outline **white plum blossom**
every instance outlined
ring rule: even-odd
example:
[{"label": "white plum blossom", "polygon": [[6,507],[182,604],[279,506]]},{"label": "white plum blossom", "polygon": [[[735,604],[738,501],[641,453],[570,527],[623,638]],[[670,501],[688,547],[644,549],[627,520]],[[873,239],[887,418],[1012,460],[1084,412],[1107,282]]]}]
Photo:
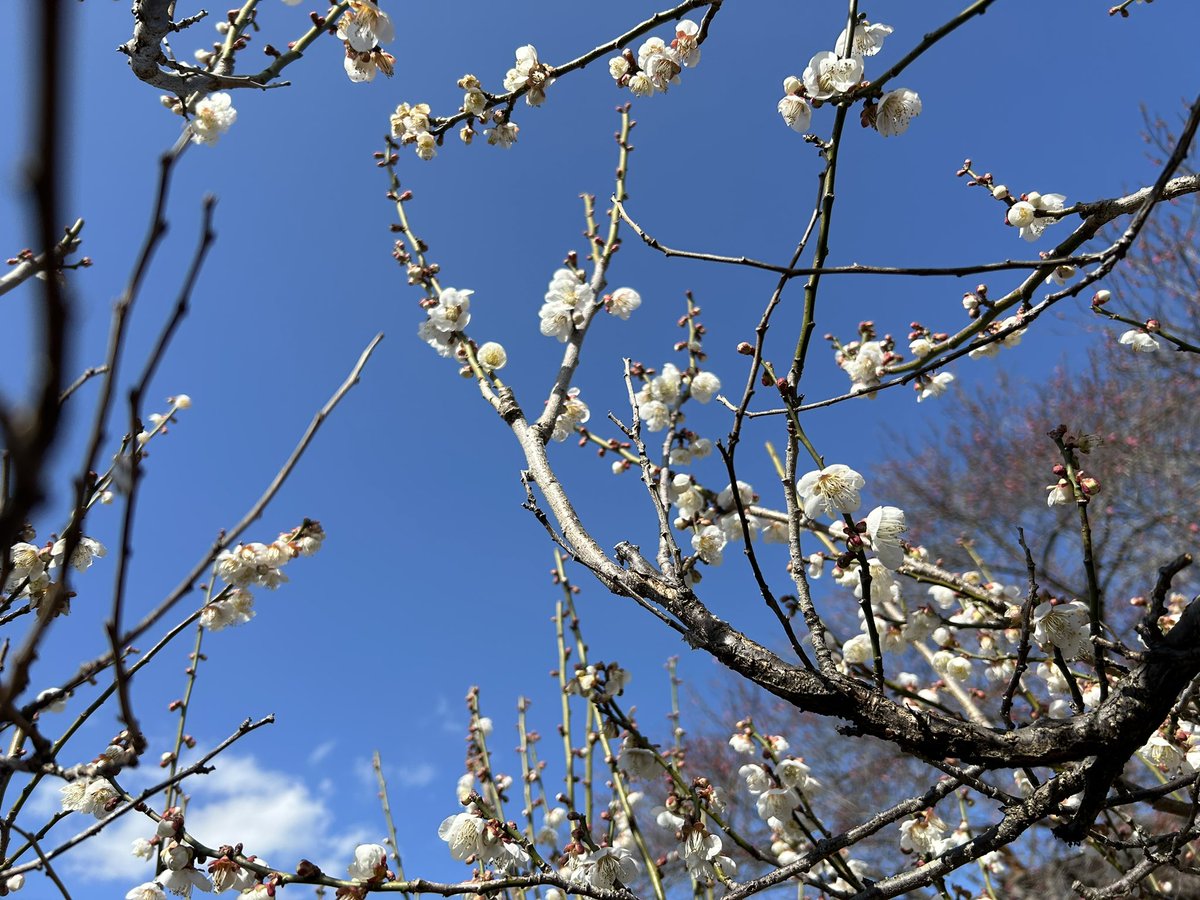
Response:
[{"label": "white plum blossom", "polygon": [[228,131],[237,118],[237,110],[233,107],[230,95],[224,92],[213,92],[196,103],[192,111],[191,127],[191,142],[199,144],[215,145],[223,134]]},{"label": "white plum blossom", "polygon": [[165,894],[162,887],[157,883],[152,881],[146,882],[131,889],[125,896],[125,900],[165,900]]},{"label": "white plum blossom", "polygon": [[861,633],[846,641],[843,645],[842,650],[843,659],[847,665],[862,664],[873,658],[873,649],[868,634]]},{"label": "white plum blossom", "polygon": [[581,861],[578,877],[595,888],[604,890],[612,888],[617,881],[624,883],[632,882],[640,870],[639,864],[628,849],[616,847],[602,847],[590,853]]},{"label": "white plum blossom", "polygon": [[632,288],[623,287],[615,290],[605,298],[604,304],[607,312],[624,320],[628,320],[632,312],[640,306],[642,301],[639,293]]},{"label": "white plum blossom", "polygon": [[698,65],[701,55],[701,51],[698,43],[699,27],[695,22],[684,18],[676,26],[676,33],[671,45],[682,65],[686,67],[693,68]]},{"label": "white plum blossom", "polygon": [[902,822],[899,827],[901,832],[900,846],[901,850],[913,852],[921,856],[935,856],[945,837],[947,826],[932,810],[927,810],[922,816]]},{"label": "white plum blossom", "polygon": [[575,426],[586,423],[590,417],[590,411],[586,404],[578,398],[580,388],[574,387],[568,390],[566,398],[563,403],[562,410],[556,418],[552,435],[553,439],[560,442],[565,441],[567,437],[574,432]]},{"label": "white plum blossom", "polygon": [[383,846],[376,844],[360,844],[354,850],[354,861],[348,868],[349,877],[354,880],[367,881],[384,880],[387,876],[387,851]]},{"label": "white plum blossom", "polygon": [[803,83],[810,98],[824,100],[851,90],[857,86],[862,79],[863,69],[862,59],[857,57],[841,58],[835,53],[830,51],[822,51],[812,57],[802,76]]},{"label": "white plum blossom", "polygon": [[1145,353],[1154,352],[1160,349],[1160,344],[1154,336],[1141,329],[1133,329],[1123,333],[1118,340],[1120,344],[1130,346],[1133,351]]},{"label": "white plum blossom", "polygon": [[337,38],[344,41],[355,51],[367,52],[374,50],[378,45],[392,41],[395,37],[395,29],[390,17],[370,0],[351,0],[349,7],[338,21]]},{"label": "white plum blossom", "polygon": [[438,830],[438,837],[447,842],[449,851],[454,859],[464,861],[472,856],[484,854],[486,850],[484,843],[484,834],[486,827],[486,821],[472,809],[450,816],[443,820]]},{"label": "white plum blossom", "polygon": [[772,787],[772,781],[763,767],[756,764],[747,764],[740,768],[738,774],[745,781],[747,790],[752,794],[759,794]]},{"label": "white plum blossom", "polygon": [[[872,56],[878,53],[882,48],[884,40],[888,35],[892,34],[894,29],[890,26],[879,23],[869,23],[864,16],[855,26],[850,48],[850,55],[864,56]],[[847,29],[843,28],[835,44],[835,52],[840,56],[847,56]]]},{"label": "white plum blossom", "polygon": [[853,342],[837,352],[836,361],[851,379],[851,391],[857,393],[879,384],[881,370],[884,364],[884,352],[881,344],[876,341],[866,341],[861,343]]},{"label": "white plum blossom", "polygon": [[1081,601],[1071,601],[1064,604],[1052,605],[1048,602],[1041,603],[1034,611],[1034,640],[1048,652],[1057,647],[1068,660],[1090,657],[1092,653],[1088,608]]},{"label": "white plum blossom", "polygon": [[1067,505],[1073,503],[1075,499],[1074,492],[1070,483],[1064,478],[1060,478],[1056,484],[1047,486],[1048,493],[1047,498],[1047,506],[1052,507],[1058,505]]},{"label": "white plum blossom", "polygon": [[[86,536],[79,536],[77,544],[73,550],[70,562],[73,568],[82,573],[91,566],[94,558],[103,558],[107,552],[106,548],[98,541]],[[52,545],[50,568],[54,568],[62,565],[66,544],[66,539],[60,539]]]},{"label": "white plum blossom", "polygon": [[694,533],[691,540],[693,549],[703,561],[711,565],[720,565],[723,558],[723,550],[728,540],[724,531],[716,525],[708,525]]},{"label": "white plum blossom", "polygon": [[449,357],[452,352],[453,333],[439,330],[428,318],[420,324],[418,331],[418,337],[429,345],[443,358]]},{"label": "white plum blossom", "polygon": [[874,110],[874,125],[879,134],[885,137],[901,135],[907,130],[912,119],[922,113],[922,105],[919,95],[911,89],[901,88],[883,94]]},{"label": "white plum blossom", "polygon": [[638,52],[638,64],[641,71],[649,80],[655,91],[666,92],[672,84],[679,84],[679,74],[683,65],[683,60],[675,49],[666,45],[662,38],[652,37],[643,43]]},{"label": "white plum blossom", "polygon": [[832,516],[842,513],[851,513],[857,510],[861,504],[859,491],[865,484],[865,479],[857,472],[842,464],[833,464],[822,469],[806,473],[797,484],[796,489],[803,504],[805,513],[811,519],[822,513]]},{"label": "white plum blossom", "polygon": [[769,788],[759,793],[756,799],[756,807],[760,818],[765,820],[773,817],[782,820],[790,818],[792,812],[799,805],[800,799],[798,794],[790,788],[779,787],[777,788]]},{"label": "white plum blossom", "polygon": [[507,353],[501,344],[494,342],[486,342],[477,349],[476,357],[480,365],[485,371],[490,372],[501,369],[507,364]]},{"label": "white plum blossom", "polygon": [[800,759],[792,757],[781,760],[776,767],[776,773],[783,786],[803,790],[812,780],[810,776],[810,768]]},{"label": "white plum blossom", "polygon": [[504,149],[510,149],[517,139],[519,130],[519,126],[510,121],[496,121],[493,126],[485,131],[485,136],[489,145],[498,146]]},{"label": "white plum blossom", "polygon": [[926,337],[920,337],[911,341],[909,345],[909,352],[914,356],[920,358],[927,356],[934,350],[934,342]]},{"label": "white plum blossom", "polygon": [[526,101],[528,105],[539,106],[546,100],[545,90],[554,79],[549,78],[550,67],[540,62],[535,47],[531,45],[525,45],[516,49],[514,67],[508,70],[503,83],[505,90],[511,92],[527,88]]},{"label": "white plum blossom", "polygon": [[794,76],[790,76],[784,80],[783,88],[785,96],[779,101],[777,109],[787,125],[793,130],[799,133],[803,133],[807,131],[811,122],[812,109],[807,99],[801,95],[804,86],[802,81]]},{"label": "white plum blossom", "polygon": [[227,627],[245,624],[255,616],[252,594],[244,588],[234,588],[225,596],[206,605],[201,612],[199,622],[201,626],[210,631],[217,632]]},{"label": "white plum blossom", "polygon": [[907,530],[904,513],[900,508],[889,506],[880,506],[871,510],[866,519],[867,533],[871,540],[871,546],[879,560],[886,568],[895,570],[904,563],[905,553],[900,541],[900,536]]},{"label": "white plum blossom", "polygon": [[729,746],[737,753],[750,754],[754,754],[757,748],[751,736],[742,732],[738,732],[731,736],[728,742]]},{"label": "white plum blossom", "polygon": [[719,836],[705,831],[696,830],[689,833],[679,853],[690,875],[702,883],[709,883],[723,878],[728,879],[736,870],[736,864],[727,856],[720,854],[723,846]]},{"label": "white plum blossom", "polygon": [[[387,77],[391,77],[394,73],[395,57],[379,48],[367,51],[358,51],[346,44],[343,63],[345,72],[350,80],[355,83],[364,83],[372,81],[380,71]],[[426,133],[418,137],[418,155],[426,160],[436,154],[428,151],[429,142],[434,140],[432,136]],[[422,153],[422,139],[425,139],[426,150]]]},{"label": "white plum blossom", "polygon": [[439,293],[437,304],[428,310],[429,320],[436,329],[445,333],[460,332],[470,323],[470,297],[475,291],[466,289],[444,288]]},{"label": "white plum blossom", "polygon": [[638,401],[638,410],[641,421],[648,431],[655,432],[664,430],[670,422],[670,409],[665,403],[659,400],[648,399]]},{"label": "white plum blossom", "polygon": [[193,887],[197,888],[203,892],[211,892],[212,884],[202,872],[190,867],[176,870],[166,869],[157,876],[156,880],[167,892],[189,898]]},{"label": "white plum blossom", "polygon": [[1019,229],[1019,235],[1024,239],[1031,242],[1037,240],[1045,229],[1059,220],[1053,218],[1038,216],[1038,212],[1058,212],[1064,208],[1065,195],[1053,193],[1044,195],[1037,192],[1031,192],[1013,204],[1006,213],[1006,220],[1008,224]]},{"label": "white plum blossom", "polygon": [[708,371],[701,371],[690,378],[690,393],[693,398],[702,403],[708,403],[721,388],[721,382],[716,375]]},{"label": "white plum blossom", "polygon": [[955,379],[954,373],[944,372],[940,372],[933,376],[923,384],[917,395],[917,401],[921,402],[927,399],[935,398],[941,396]]},{"label": "white plum blossom", "polygon": [[943,671],[946,676],[960,682],[968,680],[971,674],[972,664],[969,658],[959,655],[955,655],[949,660],[948,660]]}]

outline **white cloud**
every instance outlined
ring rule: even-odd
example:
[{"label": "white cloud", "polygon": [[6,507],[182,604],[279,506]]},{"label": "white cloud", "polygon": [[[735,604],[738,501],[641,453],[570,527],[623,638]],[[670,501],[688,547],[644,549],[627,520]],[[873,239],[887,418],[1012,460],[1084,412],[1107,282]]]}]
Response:
[{"label": "white cloud", "polygon": [[310,753],[307,760],[309,765],[318,765],[328,757],[336,747],[337,741],[332,739],[317,745]]},{"label": "white cloud", "polygon": [[[300,779],[288,773],[263,767],[251,756],[222,755],[216,762],[215,772],[188,780],[191,796],[186,819],[187,831],[211,847],[242,842],[246,852],[288,868],[302,857],[309,858],[331,874],[345,869],[357,843],[376,840],[380,837],[362,826],[335,831],[327,791],[316,791]],[[130,855],[130,845],[133,839],[153,835],[153,823],[146,817],[131,811],[96,837],[81,844],[63,858],[68,871],[86,875],[88,879],[118,880],[133,884],[153,877],[153,866]]]},{"label": "white cloud", "polygon": [[400,785],[407,788],[419,788],[428,786],[434,781],[437,774],[436,767],[428,763],[421,763],[415,765],[398,767],[393,776]]}]

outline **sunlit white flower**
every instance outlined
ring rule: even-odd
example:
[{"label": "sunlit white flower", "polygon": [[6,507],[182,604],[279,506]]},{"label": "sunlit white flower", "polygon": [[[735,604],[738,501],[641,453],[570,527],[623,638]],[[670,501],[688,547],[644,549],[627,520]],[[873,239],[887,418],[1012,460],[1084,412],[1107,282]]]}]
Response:
[{"label": "sunlit white flower", "polygon": [[1078,600],[1053,606],[1048,602],[1041,603],[1034,611],[1034,639],[1046,652],[1057,646],[1067,660],[1091,657],[1092,645],[1090,639],[1090,621],[1087,607]]},{"label": "sunlit white flower", "polygon": [[1056,484],[1048,486],[1047,506],[1065,505],[1072,504],[1075,500],[1074,492],[1070,483],[1064,478],[1060,478]]},{"label": "sunlit white flower", "polygon": [[[107,552],[106,548],[98,541],[86,536],[80,536],[71,556],[71,566],[81,572],[90,567],[94,558],[103,558]],[[52,558],[50,568],[55,568],[62,564],[66,543],[66,539],[59,539],[52,547],[51,552]]]},{"label": "sunlit white flower", "polygon": [[[357,51],[347,44],[344,55],[343,65],[349,79],[356,83],[363,83],[372,81],[378,73],[382,72],[387,77],[391,77],[394,73],[395,57],[379,48],[367,51]],[[432,140],[432,136],[422,133],[422,137],[427,137]],[[433,154],[422,158],[431,158]],[[418,137],[418,150],[420,145]]]},{"label": "sunlit white flower", "polygon": [[392,41],[395,37],[395,29],[390,17],[369,0],[351,0],[349,7],[338,21],[337,34],[338,39],[347,42],[351,48],[357,51],[371,51],[380,44]]},{"label": "sunlit white flower", "polygon": [[783,786],[802,790],[810,781],[810,768],[802,760],[795,758],[787,758],[780,761],[776,768],[776,773]]},{"label": "sunlit white flower", "polygon": [[[655,91],[664,92],[673,84],[679,84],[679,74],[684,63],[678,51],[672,47],[667,46],[661,38],[653,37],[645,41],[639,49],[638,58],[639,74],[647,78]],[[633,78],[629,85],[633,89]]]},{"label": "sunlit white flower", "polygon": [[495,371],[503,368],[507,362],[507,355],[503,346],[495,342],[486,342],[478,348],[476,356],[481,367],[488,372]]},{"label": "sunlit white flower", "polygon": [[912,119],[922,113],[922,104],[919,96],[916,92],[906,88],[900,88],[884,94],[880,99],[875,109],[874,124],[877,131],[884,137],[896,136],[902,134],[907,130]]},{"label": "sunlit white flower", "polygon": [[946,664],[944,670],[944,674],[953,680],[961,682],[969,679],[972,668],[972,664],[969,658],[959,655],[954,655]]},{"label": "sunlit white flower", "polygon": [[593,887],[600,889],[609,889],[618,881],[625,883],[632,881],[638,874],[641,867],[628,849],[613,847],[602,847],[588,854],[582,863],[581,872],[583,879]]},{"label": "sunlit white flower", "polygon": [[921,402],[926,399],[935,398],[942,395],[947,390],[949,386],[955,379],[954,373],[946,372],[940,372],[928,379],[922,386],[917,396],[917,401]]},{"label": "sunlit white flower", "polygon": [[792,812],[799,804],[800,799],[798,794],[790,788],[779,787],[777,788],[769,788],[759,793],[756,799],[756,807],[760,818],[765,820],[772,817],[783,820],[789,818]]},{"label": "sunlit white flower", "polygon": [[823,469],[806,473],[797,484],[796,489],[804,506],[804,511],[810,519],[822,513],[832,516],[842,513],[851,513],[857,510],[862,502],[858,491],[865,485],[865,479],[857,472],[842,464],[833,464]]},{"label": "sunlit white flower", "polygon": [[656,432],[664,430],[670,422],[670,409],[665,403],[659,400],[648,400],[638,402],[638,411],[643,426],[650,432]]},{"label": "sunlit white flower", "polygon": [[698,42],[699,28],[696,22],[686,19],[677,22],[675,37],[671,42],[671,47],[675,52],[677,57],[685,67],[695,67],[700,62],[701,52]]},{"label": "sunlit white flower", "polygon": [[232,103],[230,95],[224,92],[215,92],[208,95],[195,104],[191,121],[191,139],[193,143],[200,144],[215,145],[237,119],[237,112]]},{"label": "sunlit white flower", "polygon": [[615,290],[605,298],[605,309],[611,314],[624,320],[628,320],[632,312],[640,306],[642,301],[639,292],[626,286]]},{"label": "sunlit white flower", "polygon": [[723,846],[719,836],[703,830],[693,830],[687,835],[679,852],[690,875],[699,881],[705,883],[711,883],[722,876],[727,879],[736,871],[736,864],[727,856],[720,854]]},{"label": "sunlit white flower", "polygon": [[868,635],[863,632],[851,638],[844,643],[842,649],[843,659],[847,665],[853,665],[862,664],[873,658],[873,649]]},{"label": "sunlit white flower", "polygon": [[901,850],[913,852],[921,856],[934,856],[945,835],[947,826],[932,810],[927,810],[920,818],[906,820],[900,824],[901,837],[900,844]]},{"label": "sunlit white flower", "polygon": [[484,849],[483,844],[486,821],[474,812],[470,810],[445,818],[439,827],[438,834],[441,839],[447,842],[449,851],[454,859],[464,861],[470,857],[481,853]]},{"label": "sunlit white flower", "polygon": [[856,393],[879,384],[881,368],[884,364],[884,354],[882,346],[878,341],[866,341],[861,343],[854,342],[841,349],[835,357],[839,366],[847,373],[851,380],[851,390]]},{"label": "sunlit white flower", "polygon": [[882,564],[889,569],[897,569],[903,564],[905,555],[900,536],[907,530],[904,513],[901,509],[890,506],[882,506],[872,509],[866,520],[867,533],[871,540],[872,549]]},{"label": "sunlit white flower", "polygon": [[737,753],[750,754],[754,754],[757,748],[751,736],[741,732],[738,732],[731,736],[728,742],[729,746]]},{"label": "sunlit white flower", "polygon": [[840,58],[835,52],[823,51],[813,56],[803,74],[802,79],[810,99],[828,99],[837,94],[852,90],[862,80],[863,66],[861,59],[856,57]]},{"label": "sunlit white flower", "polygon": [[418,337],[429,345],[442,357],[449,357],[453,351],[452,345],[455,333],[439,330],[428,317],[420,323],[418,330]]},{"label": "sunlit white flower", "polygon": [[812,113],[811,107],[805,98],[792,94],[788,94],[781,99],[777,106],[778,111],[789,128],[799,133],[807,132],[811,123]]},{"label": "sunlit white flower", "polygon": [[723,557],[723,550],[727,542],[725,532],[715,525],[709,525],[693,534],[691,542],[693,548],[703,561],[711,565],[720,565]]},{"label": "sunlit white flower", "polygon": [[1136,352],[1154,352],[1160,349],[1160,344],[1154,336],[1141,329],[1133,329],[1123,333],[1118,340],[1120,344],[1129,346]]},{"label": "sunlit white flower", "polygon": [[721,388],[721,382],[716,375],[708,371],[702,371],[693,376],[690,381],[690,393],[693,398],[702,403],[708,403]]},{"label": "sunlit white flower", "polygon": [[125,900],[165,900],[165,894],[162,887],[157,883],[152,881],[146,882],[131,889],[125,896]]},{"label": "sunlit white flower", "polygon": [[163,887],[168,892],[190,898],[193,886],[204,892],[211,892],[212,886],[207,877],[200,871],[194,868],[186,868],[177,870],[166,869],[155,878]]},{"label": "sunlit white flower", "polygon": [[385,848],[377,844],[360,844],[354,850],[354,861],[348,868],[349,877],[354,880],[367,881],[383,880],[387,875],[387,853]]},{"label": "sunlit white flower", "polygon": [[509,149],[517,141],[519,126],[511,121],[497,122],[485,131],[485,136],[489,145],[498,146],[504,149]]},{"label": "sunlit white flower", "polygon": [[1064,208],[1065,195],[1053,193],[1044,195],[1037,192],[1031,192],[1008,209],[1006,216],[1007,223],[1018,228],[1020,236],[1028,241],[1036,241],[1046,228],[1056,223],[1057,219],[1038,215],[1039,212],[1058,212]]},{"label": "sunlit white flower", "polygon": [[[895,30],[890,26],[879,23],[871,24],[864,18],[854,26],[853,40],[849,49],[849,54],[863,56],[873,56],[881,50],[885,38]],[[847,56],[847,29],[843,28],[835,44],[835,52],[840,56]]]},{"label": "sunlit white flower", "polygon": [[25,877],[23,873],[18,873],[9,877],[5,882],[5,886],[9,893],[14,893],[21,890],[25,884]]},{"label": "sunlit white flower", "polygon": [[527,88],[526,101],[528,105],[535,106],[541,105],[545,100],[545,89],[554,80],[549,77],[550,67],[539,61],[536,49],[533,45],[525,45],[516,49],[514,67],[508,70],[503,83],[506,91],[512,92]]},{"label": "sunlit white flower", "polygon": [[437,330],[448,333],[462,331],[470,321],[470,297],[475,291],[463,289],[445,288],[439,292],[437,305],[428,310],[429,320]]},{"label": "sunlit white flower", "polygon": [[579,397],[579,388],[574,387],[568,390],[567,396],[563,403],[562,410],[555,420],[552,436],[554,440],[561,442],[574,432],[576,426],[587,422],[590,417],[590,411],[586,404]]}]

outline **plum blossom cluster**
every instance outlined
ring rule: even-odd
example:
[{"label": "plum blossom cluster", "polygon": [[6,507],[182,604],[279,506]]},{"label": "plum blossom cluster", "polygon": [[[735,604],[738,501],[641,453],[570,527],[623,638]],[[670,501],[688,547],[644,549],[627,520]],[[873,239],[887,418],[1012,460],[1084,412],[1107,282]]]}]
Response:
[{"label": "plum blossom cluster", "polygon": [[503,822],[485,816],[476,803],[470,803],[465,811],[448,817],[439,825],[438,836],[447,843],[450,854],[456,860],[493,866],[502,873],[510,873],[528,865],[530,861],[529,853],[507,828]]},{"label": "plum blossom cluster", "polygon": [[380,44],[391,42],[395,37],[395,28],[388,14],[381,10],[373,0],[351,0],[348,7],[337,22],[337,37],[345,43],[344,69],[351,81],[358,83],[372,81],[378,71],[391,78],[394,70],[395,58],[381,49]]},{"label": "plum blossom cluster", "polygon": [[688,874],[701,884],[710,885],[716,882],[729,884],[736,873],[736,862],[725,853],[722,838],[707,827],[710,820],[708,812],[722,812],[725,807],[714,786],[704,778],[695,778],[692,791],[672,790],[665,799],[664,805],[657,810],[656,823],[673,835],[677,843],[670,855],[682,861]]},{"label": "plum blossom cluster", "polygon": [[618,87],[627,88],[635,97],[647,97],[656,93],[666,93],[670,86],[680,84],[680,73],[685,68],[694,68],[700,62],[699,25],[685,18],[676,25],[675,35],[669,43],[658,37],[651,37],[642,44],[636,55],[629,49],[609,60],[609,71]]},{"label": "plum blossom cluster", "polygon": [[565,342],[576,328],[581,327],[590,317],[595,298],[594,290],[580,271],[560,267],[554,274],[544,296],[544,302],[539,311],[540,330],[543,335]]},{"label": "plum blossom cluster", "polygon": [[682,373],[673,363],[665,363],[659,371],[639,367],[634,373],[644,381],[635,398],[642,425],[650,432],[657,432],[666,429],[684,400],[689,398],[708,404],[720,389],[721,383],[716,375],[707,371],[696,371],[690,368]]},{"label": "plum blossom cluster", "polygon": [[1032,242],[1041,237],[1045,229],[1059,221],[1058,218],[1045,214],[1061,212],[1064,208],[1065,196],[1057,193],[1042,194],[1035,191],[1020,195],[1016,200],[1012,198],[1006,186],[998,184],[992,188],[992,196],[1009,204],[1004,218],[1007,225],[1017,228],[1019,236],[1025,240]]},{"label": "plum blossom cluster", "polygon": [[418,337],[429,345],[442,357],[451,357],[455,345],[461,338],[461,334],[470,321],[470,297],[475,291],[448,287],[439,290],[436,299],[431,298],[421,301],[427,312],[427,319],[419,326]]},{"label": "plum blossom cluster", "polygon": [[254,542],[238,545],[221,553],[216,560],[216,573],[228,586],[201,610],[200,622],[205,628],[214,631],[248,622],[254,615],[251,586],[260,586],[272,590],[289,580],[282,567],[298,556],[311,556],[319,550],[326,536],[319,522],[307,520],[291,532],[282,534],[270,544]]},{"label": "plum blossom cluster", "polygon": [[[801,76],[788,76],[783,83],[784,97],[778,102],[777,109],[786,124],[796,132],[805,133],[810,127],[813,108],[858,89],[863,82],[865,58],[876,55],[882,49],[885,38],[893,32],[893,27],[879,23],[871,23],[861,14],[850,35],[845,27],[836,41],[834,51],[820,51],[812,57]],[[864,127],[872,127],[885,137],[899,135],[907,130],[912,119],[922,112],[920,95],[908,88],[899,88],[864,101],[862,123]]]},{"label": "plum blossom cluster", "polygon": [[[44,546],[39,547],[27,541],[18,541],[9,548],[9,575],[3,586],[3,593],[7,601],[28,598],[37,609],[46,597],[52,582],[52,573],[64,564],[67,541],[63,537]],[[103,544],[93,538],[81,535],[77,540],[69,561],[72,568],[79,572],[83,572],[90,568],[95,559],[104,557],[107,551]],[[69,600],[65,600],[57,612],[63,614],[70,613]],[[33,538],[36,534],[28,528],[25,537]]]},{"label": "plum blossom cluster", "polygon": [[567,395],[563,402],[561,411],[555,419],[552,434],[552,439],[559,442],[563,442],[580,426],[587,422],[590,417],[590,411],[586,403],[579,398],[579,388],[573,387],[568,390]]},{"label": "plum blossom cluster", "polygon": [[532,45],[524,45],[516,49],[514,66],[508,70],[503,82],[504,89],[509,92],[525,91],[526,103],[531,106],[540,106],[546,99],[545,89],[553,83],[552,68],[539,60],[536,48]]},{"label": "plum blossom cluster", "polygon": [[431,124],[430,119],[431,109],[429,105],[424,103],[410,104],[401,102],[390,117],[391,134],[403,145],[413,145],[417,156],[424,160],[430,160],[437,154],[437,140],[430,130]]}]

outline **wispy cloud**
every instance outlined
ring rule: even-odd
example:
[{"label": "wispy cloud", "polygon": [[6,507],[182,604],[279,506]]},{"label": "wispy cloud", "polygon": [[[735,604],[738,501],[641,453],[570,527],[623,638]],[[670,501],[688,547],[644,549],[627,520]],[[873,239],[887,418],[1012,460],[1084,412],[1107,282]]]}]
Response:
[{"label": "wispy cloud", "polygon": [[[350,826],[337,829],[326,791],[316,792],[301,779],[284,771],[267,769],[251,756],[223,755],[214,773],[188,781],[191,797],[185,824],[190,834],[209,846],[243,843],[247,852],[287,867],[306,856],[331,873],[345,868],[357,843],[380,840],[382,836],[364,827]],[[131,885],[153,877],[153,866],[130,855],[130,844],[135,838],[152,836],[153,824],[133,811],[94,838],[85,842],[65,856],[66,871],[90,880],[118,880]]]}]

